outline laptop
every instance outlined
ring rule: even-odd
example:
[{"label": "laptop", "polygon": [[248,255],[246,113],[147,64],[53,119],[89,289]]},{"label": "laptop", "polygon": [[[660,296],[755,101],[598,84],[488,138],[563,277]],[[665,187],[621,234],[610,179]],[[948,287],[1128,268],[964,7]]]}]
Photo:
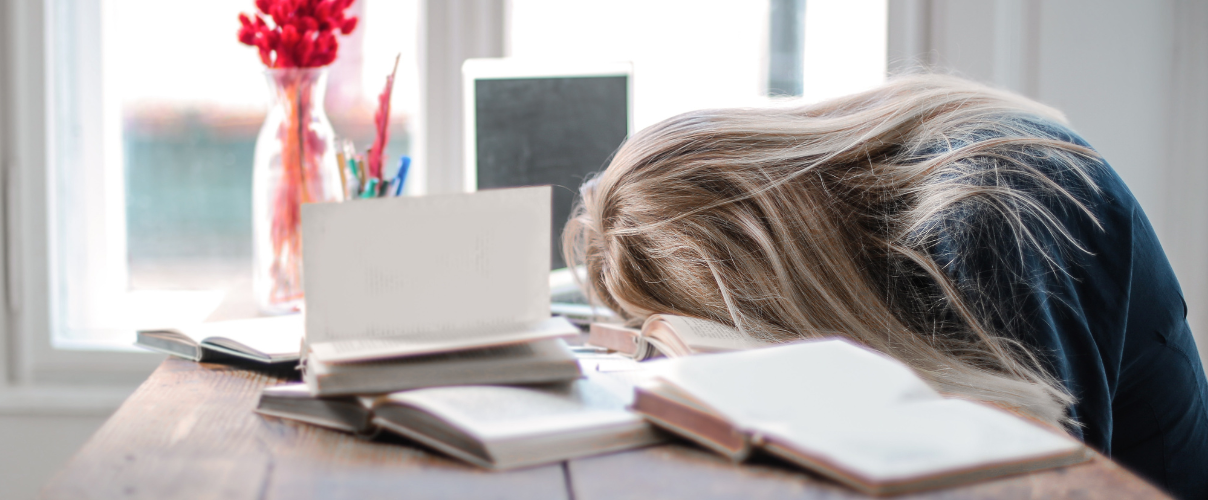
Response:
[{"label": "laptop", "polygon": [[632,64],[627,62],[601,62],[520,60],[505,59],[470,59],[463,64],[464,106],[464,190],[468,192],[480,189],[548,184],[553,186],[550,259],[551,273],[552,310],[578,322],[612,312],[589,307],[569,277],[561,250],[561,235],[580,185],[588,178],[606,167],[613,154],[632,130],[633,75]]}]

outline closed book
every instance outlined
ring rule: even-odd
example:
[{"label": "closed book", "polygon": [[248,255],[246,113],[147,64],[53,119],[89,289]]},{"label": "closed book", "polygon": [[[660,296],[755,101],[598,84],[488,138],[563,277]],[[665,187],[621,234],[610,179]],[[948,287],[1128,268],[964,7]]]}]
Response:
[{"label": "closed book", "polygon": [[532,342],[444,353],[360,362],[330,363],[309,356],[303,367],[303,379],[313,396],[327,396],[382,393],[436,386],[483,384],[521,384],[544,383],[574,380],[580,376],[580,368],[573,354],[562,339],[548,339]]}]

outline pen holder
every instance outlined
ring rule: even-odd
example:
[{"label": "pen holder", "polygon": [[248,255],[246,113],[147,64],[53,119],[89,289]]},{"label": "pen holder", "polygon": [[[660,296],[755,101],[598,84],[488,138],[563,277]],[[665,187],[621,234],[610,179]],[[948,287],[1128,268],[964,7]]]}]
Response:
[{"label": "pen holder", "polygon": [[302,283],[300,207],[302,203],[340,201],[343,197],[334,147],[334,132],[323,108],[326,74],[325,68],[286,68],[265,70],[273,102],[257,139],[253,175],[253,290],[259,309],[268,314],[282,314],[299,310],[304,296]]}]

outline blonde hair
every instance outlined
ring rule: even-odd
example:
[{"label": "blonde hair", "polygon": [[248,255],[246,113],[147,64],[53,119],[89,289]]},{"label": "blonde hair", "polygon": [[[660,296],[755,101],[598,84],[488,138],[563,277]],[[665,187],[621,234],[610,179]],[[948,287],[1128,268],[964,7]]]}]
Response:
[{"label": "blonde hair", "polygon": [[[845,336],[908,364],[944,392],[1014,408],[1051,423],[1070,423],[1064,413],[1074,399],[1022,343],[989,325],[995,307],[954,283],[928,250],[949,227],[942,221],[961,214],[991,214],[1009,228],[1020,248],[1033,247],[1044,257],[1054,250],[1040,246],[1039,230],[1080,248],[1044,202],[1060,198],[1093,218],[1065,178],[1094,190],[1087,161],[1098,156],[1092,150],[1049,137],[1038,130],[1034,115],[1062,122],[1060,113],[1026,99],[948,76],[922,75],[896,78],[878,89],[814,105],[705,110],[678,115],[639,132],[623,144],[605,171],[587,182],[563,236],[566,262],[586,266],[585,293],[634,323],[653,313],[681,314],[730,324],[755,337],[779,342],[833,335]],[[1036,169],[1037,159],[1061,166],[1059,174]]]}]

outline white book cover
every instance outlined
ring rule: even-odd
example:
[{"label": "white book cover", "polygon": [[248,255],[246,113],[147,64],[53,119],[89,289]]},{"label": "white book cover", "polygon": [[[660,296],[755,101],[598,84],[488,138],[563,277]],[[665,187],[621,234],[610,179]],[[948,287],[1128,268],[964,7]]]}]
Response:
[{"label": "white book cover", "polygon": [[549,185],[419,197],[380,198],[340,203],[307,204],[302,207],[304,285],[306,292],[306,335],[312,356],[333,363],[422,354],[527,341],[574,334],[578,330],[561,318],[550,318],[548,281],[552,191]]}]

